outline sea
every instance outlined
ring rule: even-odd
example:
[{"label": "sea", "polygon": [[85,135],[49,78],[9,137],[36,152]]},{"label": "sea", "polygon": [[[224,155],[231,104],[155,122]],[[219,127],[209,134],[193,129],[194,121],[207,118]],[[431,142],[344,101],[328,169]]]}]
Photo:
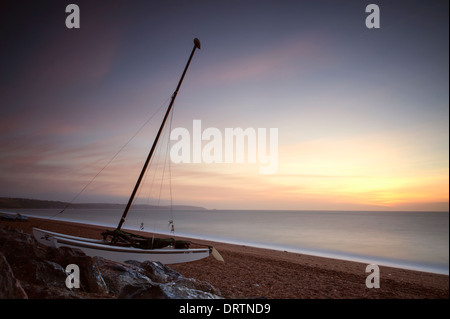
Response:
[{"label": "sea", "polygon": [[[187,237],[298,253],[360,262],[449,275],[449,212],[375,211],[310,211],[276,210],[185,210],[131,209],[123,228],[130,230],[142,230],[149,233],[169,234],[182,237]],[[116,227],[122,213],[122,209],[68,209],[59,215],[60,210],[50,209],[13,210],[24,215],[50,219],[85,223],[110,227]],[[171,233],[171,220],[173,223],[175,232]]]}]

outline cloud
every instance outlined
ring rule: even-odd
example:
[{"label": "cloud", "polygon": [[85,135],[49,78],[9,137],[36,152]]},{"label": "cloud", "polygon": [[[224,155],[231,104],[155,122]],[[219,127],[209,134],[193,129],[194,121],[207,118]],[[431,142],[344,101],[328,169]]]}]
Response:
[{"label": "cloud", "polygon": [[[312,65],[311,60],[316,64],[319,59],[323,65],[330,62],[329,57],[325,58],[320,48],[321,46],[314,38],[314,34],[309,34],[280,40],[269,48],[244,54],[227,60],[215,61],[199,72],[198,81],[202,82],[195,85],[216,85],[237,84],[249,81],[256,81],[268,78],[273,79],[298,74],[303,70],[309,69]],[[223,57],[223,55],[218,56]]]},{"label": "cloud", "polygon": [[70,35],[66,33],[61,33],[58,38],[51,39],[47,45],[34,53],[32,57],[28,61],[24,61],[23,66],[17,77],[23,89],[28,87],[37,89],[38,91],[42,89],[51,90],[56,93],[67,86],[83,84],[95,84],[102,80],[108,73],[111,69],[118,44],[118,36],[107,36],[100,39],[93,35]]},{"label": "cloud", "polygon": [[[63,136],[60,132],[71,132],[73,128],[61,126],[40,134],[27,133],[9,133],[7,137],[0,139],[0,192],[20,197],[21,194],[60,193],[72,194],[78,192],[105,165],[112,151],[101,139],[85,144],[72,142],[70,134]],[[119,168],[127,170],[136,163],[132,159],[127,167],[120,163]],[[121,180],[117,166],[112,166],[111,170],[117,170],[116,180]],[[108,180],[108,170],[102,178]],[[124,172],[123,176],[129,176],[130,172]]]}]

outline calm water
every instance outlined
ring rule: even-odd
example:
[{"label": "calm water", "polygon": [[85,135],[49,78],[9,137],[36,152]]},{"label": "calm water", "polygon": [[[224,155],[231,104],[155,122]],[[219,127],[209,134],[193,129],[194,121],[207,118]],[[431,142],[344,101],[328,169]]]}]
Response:
[{"label": "calm water", "polygon": [[[448,274],[449,270],[449,214],[438,212],[355,212],[333,211],[288,211],[218,210],[174,211],[173,215],[167,211],[157,211],[131,210],[124,227],[130,229],[139,229],[141,223],[144,222],[144,232],[169,233],[168,220],[175,220],[175,235],[262,247],[363,262]],[[71,209],[53,218],[116,227],[122,212],[121,210],[91,210]],[[58,210],[22,210],[21,212],[30,216],[49,217],[56,214]]]}]

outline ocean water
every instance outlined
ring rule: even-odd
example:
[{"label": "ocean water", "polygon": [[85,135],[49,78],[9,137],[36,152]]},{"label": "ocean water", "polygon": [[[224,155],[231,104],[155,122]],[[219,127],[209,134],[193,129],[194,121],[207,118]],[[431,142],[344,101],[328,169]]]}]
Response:
[{"label": "ocean water", "polygon": [[[165,210],[142,210],[136,209],[129,212],[124,228],[133,230],[140,229],[142,222],[145,232],[170,234],[169,220],[174,220],[175,235],[245,245],[362,262],[437,273],[449,274],[449,212],[384,212],[362,211],[274,211],[252,210],[176,210],[172,212]],[[69,209],[55,217],[59,210],[16,210],[26,215],[115,227],[123,211],[116,209],[103,210],[97,209]]]}]

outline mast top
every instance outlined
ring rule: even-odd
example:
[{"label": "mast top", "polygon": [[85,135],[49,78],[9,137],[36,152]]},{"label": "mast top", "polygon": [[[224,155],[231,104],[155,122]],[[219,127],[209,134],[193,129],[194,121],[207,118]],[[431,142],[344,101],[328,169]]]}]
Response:
[{"label": "mast top", "polygon": [[195,47],[198,47],[196,48],[201,49],[201,45],[199,40],[200,39],[196,38],[194,40]]},{"label": "mast top", "polygon": [[[193,48],[190,56],[183,73],[175,90],[172,96],[171,101],[169,105],[161,125],[156,136],[146,161],[142,169],[126,207],[124,211],[117,227],[116,232],[120,231],[121,228],[124,222],[135,196],[149,164],[164,126],[173,105],[179,89],[182,83],[187,70],[189,66],[196,49],[196,48],[200,49],[201,45],[199,40],[196,37],[194,40],[195,47]],[[116,242],[118,238],[116,234],[111,241]]]}]

